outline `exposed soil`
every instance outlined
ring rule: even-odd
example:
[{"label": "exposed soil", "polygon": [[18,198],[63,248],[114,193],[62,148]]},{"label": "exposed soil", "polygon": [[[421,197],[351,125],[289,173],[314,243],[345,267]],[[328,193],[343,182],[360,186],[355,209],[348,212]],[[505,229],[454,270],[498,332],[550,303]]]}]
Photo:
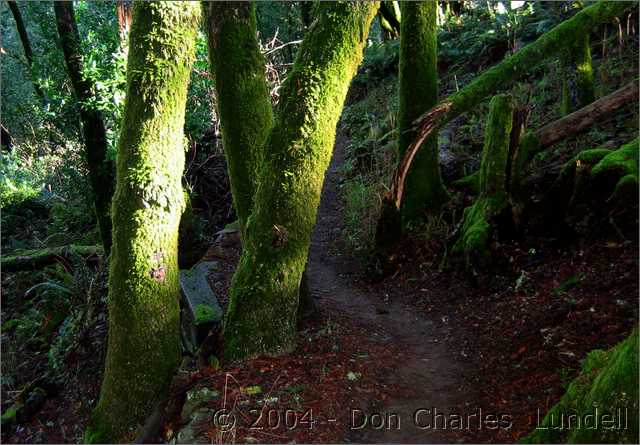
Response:
[{"label": "exposed soil", "polygon": [[[373,398],[364,406],[345,406],[343,415],[350,418],[349,427],[344,439],[362,443],[372,442],[401,443],[447,441],[443,433],[428,429],[420,430],[414,422],[414,414],[418,412],[418,420],[421,425],[425,411],[434,407],[445,412],[460,405],[464,398],[460,378],[463,367],[447,350],[445,340],[449,333],[449,327],[412,306],[409,299],[396,293],[392,296],[382,287],[367,286],[357,280],[359,269],[352,258],[344,254],[344,248],[340,240],[343,227],[342,218],[342,199],[339,192],[340,182],[337,170],[344,160],[344,140],[338,138],[331,164],[326,175],[317,223],[313,234],[308,266],[310,288],[317,305],[331,311],[356,320],[366,326],[369,339],[387,348],[393,356],[392,362],[376,364],[385,369],[384,382],[394,388],[385,404]],[[377,417],[370,417],[377,413],[381,414],[385,425],[381,428]],[[364,428],[359,428],[367,418],[374,424]]]}]

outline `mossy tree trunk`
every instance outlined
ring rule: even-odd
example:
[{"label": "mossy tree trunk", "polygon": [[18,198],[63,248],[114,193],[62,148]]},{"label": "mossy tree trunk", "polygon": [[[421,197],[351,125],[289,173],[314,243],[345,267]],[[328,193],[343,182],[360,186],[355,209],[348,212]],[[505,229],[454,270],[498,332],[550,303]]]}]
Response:
[{"label": "mossy tree trunk", "polygon": [[208,36],[210,64],[214,74],[219,116],[221,121],[223,140],[235,209],[238,217],[242,236],[245,237],[246,222],[250,214],[255,193],[265,143],[273,124],[272,108],[264,73],[265,69],[264,59],[260,51],[256,37],[256,24],[255,5],[250,2],[203,2]]},{"label": "mossy tree trunk", "polygon": [[109,334],[106,367],[99,403],[85,437],[89,441],[130,441],[136,427],[142,423],[169,383],[172,375],[180,360],[178,259],[178,229],[185,202],[181,182],[185,154],[183,130],[187,89],[195,47],[195,41],[200,14],[200,5],[189,2],[139,2],[134,5],[127,71],[127,96],[118,148],[117,185],[113,205],[114,242],[109,274]]},{"label": "mossy tree trunk", "polygon": [[[399,76],[398,145],[401,158],[415,138],[414,122],[425,110],[434,106],[438,100],[437,57],[437,1],[422,1],[420,2],[403,2],[401,8],[402,13],[399,67]],[[448,200],[448,194],[442,183],[439,166],[437,133],[433,133],[425,142],[421,152],[415,157],[411,170],[406,179],[406,195],[401,209],[403,225],[421,220],[427,210],[436,211]]]},{"label": "mossy tree trunk", "polygon": [[505,95],[497,95],[491,100],[489,117],[485,129],[485,138],[479,176],[479,183],[480,193],[475,203],[464,211],[461,235],[452,250],[464,254],[468,267],[483,267],[489,255],[489,244],[494,233],[494,228],[500,225],[499,221],[508,213],[509,200],[507,192],[507,163],[512,126],[514,105],[511,96]]},{"label": "mossy tree trunk", "polygon": [[589,32],[587,31],[578,36],[575,41],[568,43],[566,48],[562,52],[561,57],[563,76],[561,114],[566,115],[593,102],[595,98],[594,85],[594,79],[591,54]]},{"label": "mossy tree trunk", "polygon": [[311,233],[316,217],[325,171],[329,163],[335,138],[335,131],[350,82],[361,60],[370,24],[377,11],[378,4],[373,2],[318,3],[316,20],[307,32],[294,64],[282,88],[276,123],[267,142],[252,214],[248,221],[243,252],[233,280],[223,333],[225,358],[232,360],[265,354],[273,355],[289,351],[294,347],[300,281],[307,259]]},{"label": "mossy tree trunk", "polygon": [[105,252],[109,256],[112,240],[110,209],[114,188],[113,162],[109,160],[107,152],[108,148],[105,126],[100,112],[90,105],[93,95],[93,82],[83,76],[83,60],[79,34],[77,28],[72,1],[55,1],[54,6],[57,28],[59,34],[69,76],[78,102],[90,182],[92,186],[96,215]]}]

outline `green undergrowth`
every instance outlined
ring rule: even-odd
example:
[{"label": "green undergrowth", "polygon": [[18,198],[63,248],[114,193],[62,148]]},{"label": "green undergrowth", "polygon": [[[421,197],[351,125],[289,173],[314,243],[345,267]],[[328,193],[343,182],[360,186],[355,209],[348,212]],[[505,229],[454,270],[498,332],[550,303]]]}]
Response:
[{"label": "green undergrowth", "polygon": [[[344,180],[341,186],[345,207],[345,227],[343,235],[351,252],[361,260],[366,261],[372,250],[376,223],[379,215],[381,199],[392,173],[392,169],[397,159],[396,113],[397,109],[397,76],[389,75],[376,83],[369,83],[361,99],[345,107],[340,122],[341,130],[349,139],[345,147],[346,155],[340,173]],[[357,84],[351,91],[358,90]]]},{"label": "green undergrowth", "polygon": [[65,157],[54,151],[48,151],[46,147],[25,143],[15,145],[12,152],[8,154],[3,152],[0,162],[0,200],[2,229],[1,234],[3,256],[17,249],[34,249],[60,246],[73,243],[80,244],[96,244],[99,238],[91,196],[84,159],[81,147],[70,143],[66,148]]},{"label": "green undergrowth", "polygon": [[[55,379],[73,378],[92,369],[101,369],[101,350],[90,343],[82,342],[87,339],[86,334],[94,331],[96,326],[105,322],[106,288],[106,269],[103,263],[93,266],[87,265],[83,257],[71,255],[63,261],[39,270],[4,273],[2,277],[3,305],[1,320],[3,358],[2,363],[3,389],[17,392],[34,379],[46,375]],[[92,364],[67,359],[74,354],[84,355],[87,351],[81,352],[86,346],[91,349]]]}]

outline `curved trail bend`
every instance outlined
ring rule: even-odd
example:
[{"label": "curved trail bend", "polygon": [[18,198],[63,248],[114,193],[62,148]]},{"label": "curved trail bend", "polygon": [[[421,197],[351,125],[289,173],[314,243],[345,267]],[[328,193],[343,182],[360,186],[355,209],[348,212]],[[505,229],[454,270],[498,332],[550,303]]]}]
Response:
[{"label": "curved trail bend", "polygon": [[[326,174],[317,221],[312,237],[308,266],[309,283],[315,304],[355,319],[369,329],[373,341],[386,345],[407,359],[395,361],[401,364],[385,373],[386,379],[381,385],[399,385],[404,390],[390,394],[390,403],[381,406],[373,399],[368,407],[345,407],[345,415],[352,415],[352,409],[358,409],[367,414],[397,415],[388,427],[377,430],[370,427],[350,430],[345,440],[357,442],[416,443],[452,441],[444,433],[430,428],[422,429],[416,426],[414,418],[418,410],[418,424],[422,426],[431,421],[427,409],[446,413],[464,403],[460,382],[462,365],[454,361],[444,342],[448,328],[442,320],[429,318],[407,303],[409,296],[388,298],[382,287],[374,288],[355,282],[357,267],[335,245],[343,227],[343,207],[339,189],[339,177],[338,170],[345,158],[345,140],[338,135],[331,163]],[[400,418],[400,427],[396,428],[395,421]],[[355,423],[361,424],[359,416]]]}]

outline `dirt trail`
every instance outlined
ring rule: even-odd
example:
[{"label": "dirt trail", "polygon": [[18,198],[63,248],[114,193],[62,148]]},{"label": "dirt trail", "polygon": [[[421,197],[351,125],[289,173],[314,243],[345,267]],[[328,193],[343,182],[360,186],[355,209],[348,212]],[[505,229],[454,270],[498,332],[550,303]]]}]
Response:
[{"label": "dirt trail", "polygon": [[[429,319],[399,297],[389,298],[381,287],[373,288],[357,282],[357,265],[345,255],[338,242],[343,226],[343,206],[339,190],[339,177],[338,170],[345,158],[345,139],[338,137],[331,164],[326,174],[317,221],[313,234],[308,267],[310,286],[317,305],[355,319],[370,329],[372,339],[388,346],[406,359],[397,361],[400,365],[388,371],[382,385],[400,386],[402,390],[391,394],[391,402],[380,407],[376,400],[370,400],[370,406],[344,407],[344,415],[352,419],[354,409],[358,409],[352,426],[360,426],[365,415],[381,413],[384,419],[386,415],[397,415],[380,430],[370,427],[350,430],[345,440],[361,442],[393,442],[397,443],[440,442],[452,440],[451,436],[431,428],[422,429],[416,426],[414,416],[418,410],[417,422],[423,427],[433,420],[429,413],[435,408],[439,412],[448,412],[453,408],[464,405],[460,382],[462,365],[453,361],[444,341],[447,335],[447,325],[438,319]],[[401,428],[396,428],[397,418]]]}]

